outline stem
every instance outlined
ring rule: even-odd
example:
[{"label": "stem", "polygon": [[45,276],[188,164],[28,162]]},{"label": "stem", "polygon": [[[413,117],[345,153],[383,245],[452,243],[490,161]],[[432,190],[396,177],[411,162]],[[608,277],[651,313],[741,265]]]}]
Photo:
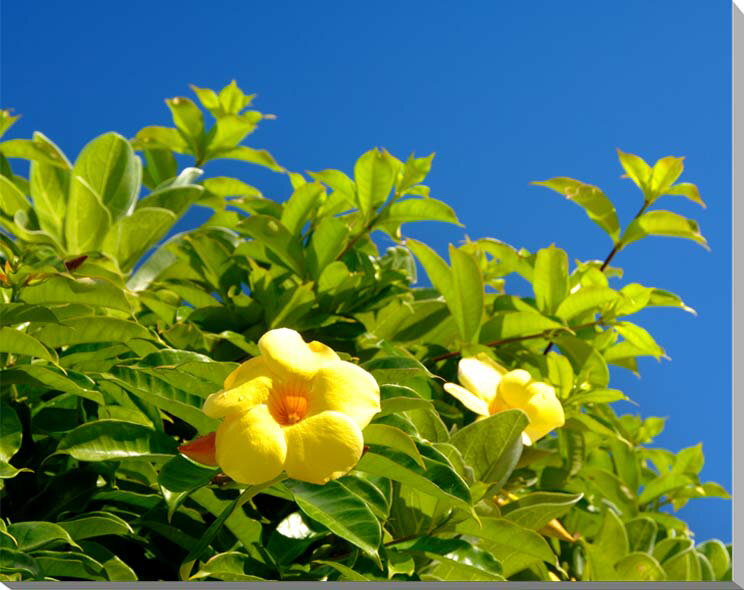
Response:
[{"label": "stem", "polygon": [[[604,260],[599,270],[603,273],[616,254],[621,250],[623,246],[622,239],[620,239],[613,247]],[[631,223],[640,217],[645,211],[651,203],[651,201],[644,201],[643,205],[633,218]],[[542,354],[547,354],[551,349],[553,345],[553,342],[549,342]]]},{"label": "stem", "polygon": [[[554,329],[550,329],[539,333],[522,336],[506,338],[486,343],[485,346],[492,347],[496,347],[505,344],[527,340],[541,338],[547,338]],[[430,360],[434,362],[458,356],[462,353],[459,351],[453,351],[435,357]],[[599,319],[573,327],[572,330],[577,330],[601,324],[603,321],[602,317]]]},{"label": "stem", "polygon": [[348,253],[357,242],[372,229],[390,207],[401,195],[397,192],[395,192],[392,197],[362,229],[358,234],[351,239],[343,250],[336,258],[336,260],[340,260],[344,255]]}]

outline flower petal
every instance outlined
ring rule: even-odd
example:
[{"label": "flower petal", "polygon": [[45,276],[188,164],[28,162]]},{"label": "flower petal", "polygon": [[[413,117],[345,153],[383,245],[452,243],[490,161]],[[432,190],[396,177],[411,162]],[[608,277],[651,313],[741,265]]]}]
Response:
[{"label": "flower petal", "polygon": [[361,457],[364,443],[361,430],[354,420],[342,413],[333,411],[327,411],[307,418],[296,424],[286,428],[284,432],[287,444],[287,454],[284,468],[291,478],[316,484],[323,484],[330,480],[340,477],[352,469]]},{"label": "flower petal", "polygon": [[469,391],[463,387],[453,383],[445,383],[443,387],[449,393],[459,400],[463,405],[480,416],[489,416],[489,411],[488,404],[482,399]]},{"label": "flower petal", "polygon": [[258,342],[258,346],[270,370],[279,375],[283,375],[287,373],[298,374],[306,376],[312,375],[320,366],[329,360],[333,351],[324,345],[316,343],[311,346],[305,342],[299,333],[293,330],[285,328],[271,330],[263,335]]},{"label": "flower petal", "polygon": [[361,429],[367,426],[374,415],[380,411],[380,388],[373,376],[361,367],[345,361],[338,360],[329,363],[318,370],[311,383],[308,398],[308,417],[328,410],[340,412],[352,418]]},{"label": "flower petal", "polygon": [[217,429],[216,440],[216,460],[223,471],[237,482],[254,485],[269,481],[281,473],[287,453],[286,440],[282,429],[271,416],[266,405],[258,405],[244,413],[232,413],[227,416]]},{"label": "flower petal", "polygon": [[470,357],[462,358],[458,364],[458,379],[463,386],[473,394],[488,402],[496,395],[497,388],[506,370],[484,353],[480,353],[474,357]]},{"label": "flower petal", "polygon": [[523,408],[530,420],[530,424],[525,428],[525,432],[533,442],[543,437],[556,428],[563,426],[565,422],[565,415],[561,404],[556,395],[553,387],[545,383],[536,382],[529,385],[527,389],[531,396]]},{"label": "flower petal", "polygon": [[531,375],[526,370],[520,369],[516,369],[504,375],[499,385],[498,391],[499,395],[509,406],[522,409],[531,395],[527,390],[527,386],[532,379]]},{"label": "flower petal", "polygon": [[204,413],[213,418],[220,418],[237,410],[247,410],[259,404],[265,403],[269,396],[273,383],[273,378],[264,359],[257,356],[242,364],[226,378],[224,389],[209,396],[205,402],[203,409]]}]

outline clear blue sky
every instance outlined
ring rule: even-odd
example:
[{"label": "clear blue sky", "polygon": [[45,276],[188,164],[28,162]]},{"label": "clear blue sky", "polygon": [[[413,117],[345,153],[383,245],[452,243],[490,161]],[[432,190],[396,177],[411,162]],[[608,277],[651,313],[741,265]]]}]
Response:
[{"label": "clear blue sky", "polygon": [[[131,136],[144,125],[170,123],[163,98],[189,94],[188,84],[219,88],[235,77],[244,90],[258,93],[258,110],[279,115],[253,135],[251,146],[267,148],[289,170],[352,169],[355,158],[371,146],[383,146],[399,157],[437,153],[430,179],[432,194],[454,206],[470,237],[492,236],[531,251],[554,242],[574,259],[604,258],[610,241],[573,203],[528,182],[565,174],[601,186],[614,200],[623,223],[639,208],[639,195],[628,180],[621,180],[616,146],[653,161],[665,155],[687,156],[683,180],[698,184],[709,209],[703,210],[679,197],[666,197],[663,206],[698,219],[713,252],[683,240],[652,238],[628,247],[614,261],[626,269],[626,280],[679,292],[700,316],[666,308],[643,314],[642,321],[672,357],[672,362],[642,361],[640,380],[620,370],[613,373],[614,384],[640,403],[643,414],[670,417],[658,445],[676,450],[703,441],[706,459],[702,477],[731,487],[731,67],[730,2],[725,0],[517,1],[305,2],[171,1],[4,3],[2,7],[2,104],[24,114],[11,135],[26,137],[38,128],[73,156],[93,136],[112,129]],[[695,501],[682,511],[700,541],[714,536],[731,541],[730,502],[712,499]],[[287,179],[245,164],[208,164],[210,174],[236,174],[281,201],[288,196]],[[463,240],[464,230],[435,223],[408,227],[408,235],[429,241],[443,253],[447,243]],[[192,215],[184,225],[191,225],[204,215]]]}]

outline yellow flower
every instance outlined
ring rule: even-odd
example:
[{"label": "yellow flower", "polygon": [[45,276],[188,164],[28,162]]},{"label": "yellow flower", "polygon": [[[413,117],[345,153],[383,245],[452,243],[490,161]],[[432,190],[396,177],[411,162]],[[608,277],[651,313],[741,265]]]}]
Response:
[{"label": "yellow flower", "polygon": [[343,475],[353,468],[361,457],[364,445],[362,430],[380,410],[380,389],[374,378],[359,366],[341,360],[331,348],[316,341],[306,343],[298,332],[288,329],[275,329],[266,333],[258,342],[261,355],[245,362],[226,378],[223,390],[209,396],[202,410],[210,417],[224,419],[216,431],[214,460],[227,475],[238,482],[248,484],[264,483],[276,477],[283,471],[292,478],[320,485]]},{"label": "yellow flower", "polygon": [[522,409],[530,420],[523,434],[523,441],[527,444],[531,444],[565,423],[564,411],[553,387],[545,383],[532,380],[531,376],[527,371],[520,369],[508,371],[482,352],[473,357],[462,358],[458,365],[458,379],[462,385],[446,382],[444,389],[482,418],[509,409]]}]

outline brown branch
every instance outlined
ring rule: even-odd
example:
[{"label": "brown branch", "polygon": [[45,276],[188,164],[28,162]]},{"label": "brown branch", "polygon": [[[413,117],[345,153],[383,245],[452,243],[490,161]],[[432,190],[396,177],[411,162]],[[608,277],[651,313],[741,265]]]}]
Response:
[{"label": "brown branch", "polygon": [[[555,329],[549,329],[539,333],[522,336],[511,337],[490,342],[484,345],[490,347],[495,347],[510,343],[539,338],[548,338]],[[461,351],[453,351],[436,356],[431,359],[431,362],[437,362],[437,361],[455,357],[460,355]],[[573,327],[572,330],[577,330],[601,324],[603,320],[600,317],[600,319]]]}]

